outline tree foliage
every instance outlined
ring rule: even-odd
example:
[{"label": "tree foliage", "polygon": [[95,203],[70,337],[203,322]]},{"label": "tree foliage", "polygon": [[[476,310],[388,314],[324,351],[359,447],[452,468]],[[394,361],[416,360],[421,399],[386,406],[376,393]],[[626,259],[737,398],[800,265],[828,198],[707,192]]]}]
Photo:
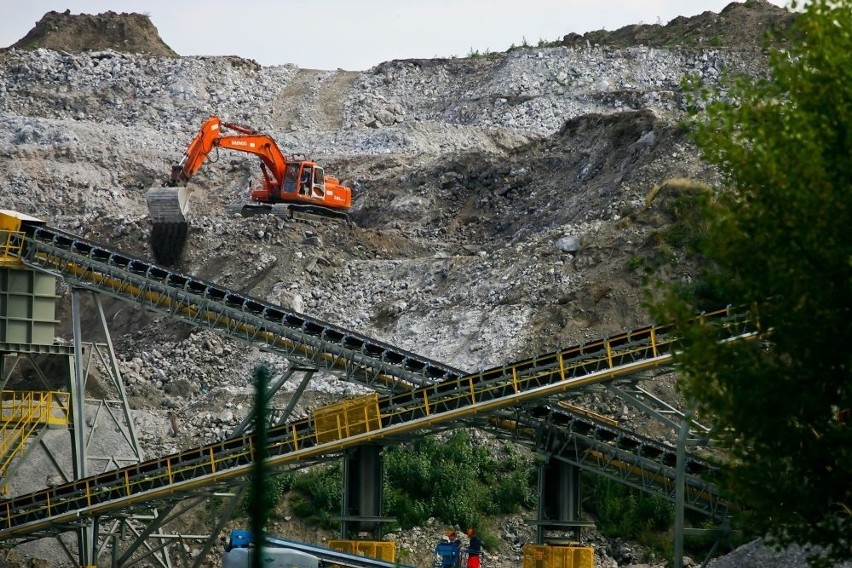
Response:
[{"label": "tree foliage", "polygon": [[[828,559],[847,558],[852,542],[852,422],[844,417],[852,405],[852,176],[852,3],[848,1],[812,0],[799,16],[790,50],[772,52],[768,77],[733,80],[728,93],[701,92],[695,100],[708,106],[696,120],[696,140],[707,160],[719,167],[725,181],[703,208],[706,232],[698,245],[704,260],[698,295],[676,290],[655,305],[656,318],[677,321],[684,348],[677,358],[682,371],[684,392],[702,413],[714,417],[717,437],[731,452],[725,488],[745,507],[744,526],[780,545],[795,543],[820,545]],[[749,306],[764,333],[760,340],[718,344],[712,329],[686,317],[697,310],[718,306],[720,302]]]},{"label": "tree foliage", "polygon": [[457,431],[444,440],[433,437],[420,438],[409,445],[389,450],[385,455],[387,486],[387,511],[397,518],[403,529],[424,523],[430,517],[435,517],[446,523],[467,526],[482,526],[482,520],[492,515],[515,512],[522,507],[531,507],[535,502],[529,463],[518,451],[508,445],[503,448],[503,455],[497,458],[485,447],[474,444],[464,431]]},{"label": "tree foliage", "polygon": [[327,467],[319,467],[296,474],[293,483],[294,494],[292,503],[294,512],[298,515],[311,520],[326,528],[332,528],[336,524],[330,519],[340,515],[343,486],[342,468],[340,463],[335,463]]},{"label": "tree foliage", "polygon": [[[484,519],[492,515],[510,513],[535,505],[530,461],[510,445],[503,446],[501,455],[492,455],[488,448],[474,444],[465,431],[456,431],[443,440],[433,436],[420,438],[411,443],[387,449],[384,454],[385,472],[385,514],[397,519],[400,526],[406,528],[425,524],[431,516],[451,525],[482,527]],[[298,473],[293,482],[294,495],[293,504],[295,513],[313,520],[326,527],[333,526],[332,518],[339,515],[342,495],[342,471],[339,464]],[[489,537],[488,531],[479,531],[485,543]]]},{"label": "tree foliage", "polygon": [[267,422],[268,408],[266,393],[270,378],[270,371],[266,365],[259,365],[254,372],[255,395],[254,416],[255,427],[252,439],[253,453],[253,463],[250,487],[249,504],[252,535],[255,535],[258,550],[254,553],[251,564],[253,568],[262,568],[263,561],[261,551],[271,508],[273,504],[267,491],[270,477],[266,461],[268,457],[268,442]]},{"label": "tree foliage", "polygon": [[583,478],[585,491],[584,504],[594,516],[597,527],[604,535],[626,539],[638,539],[645,534],[668,531],[673,525],[674,517],[671,503],[660,497],[640,491],[602,476],[587,475]]}]

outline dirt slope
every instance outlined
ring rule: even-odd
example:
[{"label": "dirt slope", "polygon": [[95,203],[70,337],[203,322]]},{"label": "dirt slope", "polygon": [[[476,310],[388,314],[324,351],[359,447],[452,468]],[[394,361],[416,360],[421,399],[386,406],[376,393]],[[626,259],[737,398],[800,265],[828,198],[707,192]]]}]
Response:
[{"label": "dirt slope", "polygon": [[32,49],[41,48],[65,51],[75,53],[87,51],[102,51],[110,49],[118,52],[164,56],[178,56],[162,39],[148,16],[136,13],[118,13],[109,11],[96,15],[84,14],[74,15],[67,10],[63,12],[51,11],[45,14],[25,36],[10,47],[22,49]]},{"label": "dirt slope", "polygon": [[796,15],[765,0],[747,0],[743,2],[732,2],[718,14],[710,11],[691,17],[680,16],[667,23],[644,24],[640,23],[623,27],[613,31],[599,30],[582,34],[572,33],[563,37],[562,45],[569,46],[596,44],[623,48],[641,45],[657,47],[732,47],[743,48],[748,46],[763,47],[767,41],[776,45],[786,42],[785,35]]}]

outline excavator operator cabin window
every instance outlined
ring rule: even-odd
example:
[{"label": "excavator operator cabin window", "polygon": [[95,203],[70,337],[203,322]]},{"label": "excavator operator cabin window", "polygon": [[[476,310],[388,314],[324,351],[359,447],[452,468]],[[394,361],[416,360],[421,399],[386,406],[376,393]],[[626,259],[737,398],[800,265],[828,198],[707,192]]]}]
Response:
[{"label": "excavator operator cabin window", "polygon": [[296,184],[298,169],[298,164],[288,164],[286,168],[283,183],[283,191],[286,193],[292,193],[296,191]]},{"label": "excavator operator cabin window", "polygon": [[299,185],[299,192],[303,194],[309,195],[311,187],[311,166],[303,166],[301,171]]},{"label": "excavator operator cabin window", "polygon": [[311,195],[315,198],[324,198],[325,192],[324,176],[323,169],[315,166],[314,169],[314,183],[312,187],[312,191]]}]

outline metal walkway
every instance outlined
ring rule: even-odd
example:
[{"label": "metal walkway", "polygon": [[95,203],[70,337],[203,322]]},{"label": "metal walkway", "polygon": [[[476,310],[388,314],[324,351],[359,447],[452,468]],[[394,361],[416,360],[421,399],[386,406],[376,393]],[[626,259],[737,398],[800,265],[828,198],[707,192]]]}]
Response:
[{"label": "metal walkway", "polygon": [[2,400],[0,407],[0,493],[5,493],[5,481],[13,472],[13,464],[20,462],[32,443],[40,437],[48,427],[68,427],[70,407],[67,393],[57,392],[42,392],[38,391],[28,392],[3,390],[0,396]]},{"label": "metal walkway", "polygon": [[[448,422],[473,419],[514,409],[514,423],[518,429],[535,427],[561,440],[559,455],[583,467],[603,470],[644,487],[652,483],[665,489],[673,486],[674,451],[614,427],[607,428],[575,414],[556,412],[542,418],[517,408],[532,404],[541,409],[548,400],[599,383],[625,377],[669,363],[672,340],[669,326],[648,327],[470,375],[352,332],[108,249],[70,234],[33,224],[21,236],[24,263],[33,268],[53,273],[76,285],[134,302],[192,324],[216,329],[230,336],[283,354],[290,360],[327,369],[391,394],[375,400],[375,415],[362,423],[342,421],[349,430],[337,432],[329,442],[316,431],[314,418],[294,422],[272,430],[269,449],[271,466],[293,467],[368,441],[388,440],[417,431],[445,427]],[[102,520],[143,503],[180,500],[191,494],[232,484],[249,473],[253,454],[251,436],[242,436],[15,498],[0,504],[0,538],[30,539],[77,527],[82,520],[96,517]],[[744,316],[725,310],[705,315],[731,338],[751,334],[750,323]],[[693,506],[703,511],[714,511],[717,505],[707,483],[696,477],[687,481],[695,497]],[[695,458],[690,461],[695,471],[710,471],[713,467]]]}]

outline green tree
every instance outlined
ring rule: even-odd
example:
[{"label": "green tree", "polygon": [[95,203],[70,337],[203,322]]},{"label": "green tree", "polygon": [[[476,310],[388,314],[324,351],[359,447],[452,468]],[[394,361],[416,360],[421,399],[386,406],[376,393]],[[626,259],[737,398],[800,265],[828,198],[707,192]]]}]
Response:
[{"label": "green tree", "polygon": [[252,437],[253,455],[253,463],[251,480],[250,511],[251,529],[257,549],[252,556],[252,568],[262,568],[263,564],[262,551],[264,544],[265,533],[270,511],[273,505],[268,491],[269,481],[268,467],[265,462],[268,457],[268,443],[267,420],[268,413],[267,390],[270,378],[270,371],[266,365],[258,365],[254,372],[255,395],[254,414],[254,432]]},{"label": "green tree", "polygon": [[[699,284],[690,291],[676,289],[654,305],[656,318],[676,321],[684,344],[677,360],[683,375],[683,390],[699,411],[714,418],[718,440],[731,452],[724,487],[744,507],[743,526],[779,545],[795,543],[820,545],[825,557],[811,559],[817,565],[848,557],[852,541],[852,421],[845,418],[852,405],[852,173],[852,5],[849,0],[812,0],[798,17],[790,50],[772,52],[768,77],[733,80],[727,93],[702,92],[695,98],[696,106],[708,105],[696,122],[696,140],[707,160],[718,167],[723,176],[723,186],[711,194],[703,210],[707,221],[699,245],[704,261]],[[749,306],[763,333],[760,340],[718,343],[713,329],[687,317],[696,310],[718,306],[720,302]]]}]

